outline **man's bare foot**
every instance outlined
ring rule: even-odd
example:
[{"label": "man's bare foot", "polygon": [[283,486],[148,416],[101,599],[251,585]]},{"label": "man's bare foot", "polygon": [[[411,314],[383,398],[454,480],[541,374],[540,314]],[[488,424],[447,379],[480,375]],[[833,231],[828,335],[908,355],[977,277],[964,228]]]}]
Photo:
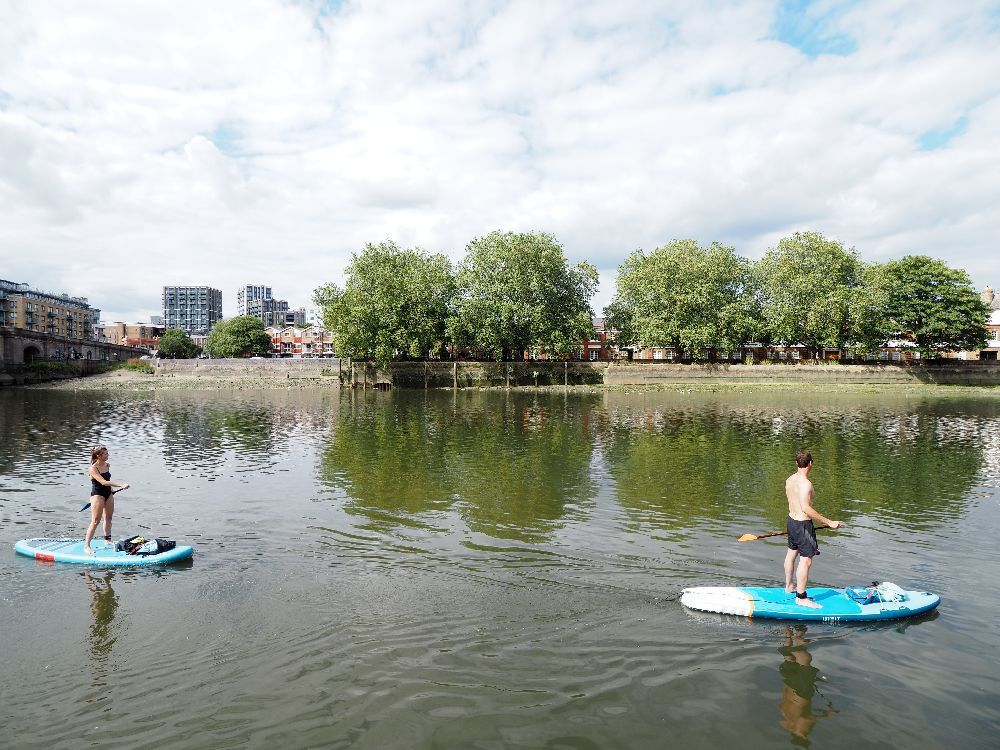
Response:
[{"label": "man's bare foot", "polygon": [[85,547],[84,552],[86,554],[94,554],[94,551],[89,547]]},{"label": "man's bare foot", "polygon": [[789,594],[793,593],[795,589],[793,584],[786,584],[785,587],[785,592]]},{"label": "man's bare foot", "polygon": [[823,606],[810,598],[802,598],[796,597],[796,601],[798,605],[814,609],[819,609]]}]

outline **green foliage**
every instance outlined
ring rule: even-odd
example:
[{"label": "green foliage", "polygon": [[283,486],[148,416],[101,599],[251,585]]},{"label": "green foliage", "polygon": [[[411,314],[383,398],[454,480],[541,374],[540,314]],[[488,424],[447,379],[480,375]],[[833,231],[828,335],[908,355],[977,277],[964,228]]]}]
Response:
[{"label": "green foliage", "polygon": [[616,297],[605,311],[608,325],[619,331],[619,345],[627,345],[641,342],[644,346],[670,347],[699,356],[704,349],[732,350],[755,338],[761,326],[750,263],[735,253],[734,249],[715,242],[705,249],[690,239],[673,241],[647,254],[641,250],[634,251],[619,269]]},{"label": "green foliage", "polygon": [[271,350],[271,340],[264,328],[263,322],[254,316],[244,315],[215,323],[207,338],[205,350],[211,357],[226,358],[234,358],[269,355]]},{"label": "green foliage", "polygon": [[361,254],[354,254],[346,272],[346,282],[343,290],[334,284],[327,284],[315,290],[314,301],[322,308],[324,325],[334,333],[338,353],[344,356],[374,360],[383,366],[396,357],[423,358],[445,339],[446,325],[454,293],[455,281],[450,261],[442,254],[428,254],[418,249],[401,249],[388,240],[377,245],[367,244]]},{"label": "green foliage", "polygon": [[782,239],[776,248],[771,248],[757,264],[756,271],[760,287],[765,335],[772,342],[784,345],[803,344],[814,351],[826,347],[843,347],[852,342],[852,311],[860,312],[870,306],[878,294],[861,295],[863,271],[862,265],[853,249],[845,249],[840,242],[827,239],[818,232],[804,232]]},{"label": "green foliage", "polygon": [[457,275],[457,296],[454,315],[449,322],[449,335],[459,344],[501,361],[519,357],[524,350],[536,347],[545,349],[550,355],[565,356],[593,335],[592,314],[589,302],[597,288],[598,278],[596,268],[585,262],[569,267],[561,245],[553,236],[545,233],[517,233],[496,231],[468,243],[466,257]]},{"label": "green foliage", "polygon": [[24,372],[44,374],[60,374],[81,375],[83,372],[83,366],[79,364],[70,362],[43,360],[36,360],[32,362],[14,366]]},{"label": "green foliage", "polygon": [[158,343],[158,350],[160,358],[178,359],[185,359],[197,356],[201,351],[186,332],[179,328],[166,329]]},{"label": "green foliage", "polygon": [[124,369],[149,374],[153,374],[154,370],[150,364],[137,358],[130,358],[126,361],[117,363],[116,369]]},{"label": "green foliage", "polygon": [[986,345],[987,336],[985,327],[990,313],[989,308],[976,292],[967,273],[963,270],[952,268],[942,261],[925,256],[907,256],[882,266],[892,290],[887,306],[887,314],[895,331],[912,336],[922,356],[932,356],[940,352],[981,349]]}]

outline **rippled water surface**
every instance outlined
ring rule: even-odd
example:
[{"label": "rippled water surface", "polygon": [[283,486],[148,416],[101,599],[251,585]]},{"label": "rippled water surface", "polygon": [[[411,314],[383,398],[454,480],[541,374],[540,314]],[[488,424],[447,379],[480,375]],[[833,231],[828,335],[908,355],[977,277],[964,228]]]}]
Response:
[{"label": "rippled water surface", "polygon": [[[115,393],[7,389],[0,396],[0,748],[650,748],[654,747],[993,748],[1000,728],[997,679],[1000,555],[1000,397],[799,394],[410,392],[369,394],[324,390]],[[941,594],[939,612],[894,624],[793,626],[687,612],[675,597],[687,585],[779,584],[784,541],[735,542],[739,534],[782,530],[786,511],[782,487],[799,446],[814,451],[818,509],[848,526],[822,535],[813,581],[836,586],[884,580]],[[88,446],[97,440],[110,446],[113,477],[133,486],[116,500],[114,537],[147,532],[196,545],[192,562],[164,569],[127,571],[42,563],[13,554],[15,540],[33,536],[83,536]]]}]

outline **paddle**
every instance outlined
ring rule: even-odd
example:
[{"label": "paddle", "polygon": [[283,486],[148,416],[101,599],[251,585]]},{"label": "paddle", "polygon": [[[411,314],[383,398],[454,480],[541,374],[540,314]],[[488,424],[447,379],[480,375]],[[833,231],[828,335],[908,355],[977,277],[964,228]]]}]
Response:
[{"label": "paddle", "polygon": [[[91,507],[91,502],[87,502],[78,512],[82,512],[86,510]],[[111,494],[113,495],[128,488],[129,487],[123,487],[116,489],[112,490]]]},{"label": "paddle", "polygon": [[[761,535],[756,535],[748,533],[741,535],[738,539],[739,542],[752,541],[782,535],[787,535],[787,529],[786,531],[770,533]],[[824,525],[814,527],[817,530],[831,528],[830,526]]]}]

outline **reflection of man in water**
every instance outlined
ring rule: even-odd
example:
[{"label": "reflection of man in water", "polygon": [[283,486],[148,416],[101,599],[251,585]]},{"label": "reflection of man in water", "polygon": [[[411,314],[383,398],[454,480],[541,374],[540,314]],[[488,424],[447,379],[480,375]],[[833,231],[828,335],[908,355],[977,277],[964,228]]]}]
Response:
[{"label": "reflection of man in water", "polygon": [[817,692],[815,681],[824,679],[819,676],[819,670],[812,666],[812,657],[807,649],[806,628],[802,626],[794,628],[786,625],[786,644],[778,650],[785,658],[779,669],[783,683],[782,696],[778,706],[783,719],[778,723],[791,734],[792,744],[808,748],[810,744],[808,737],[818,719],[837,713],[828,700],[826,708],[814,714],[811,701]]}]

